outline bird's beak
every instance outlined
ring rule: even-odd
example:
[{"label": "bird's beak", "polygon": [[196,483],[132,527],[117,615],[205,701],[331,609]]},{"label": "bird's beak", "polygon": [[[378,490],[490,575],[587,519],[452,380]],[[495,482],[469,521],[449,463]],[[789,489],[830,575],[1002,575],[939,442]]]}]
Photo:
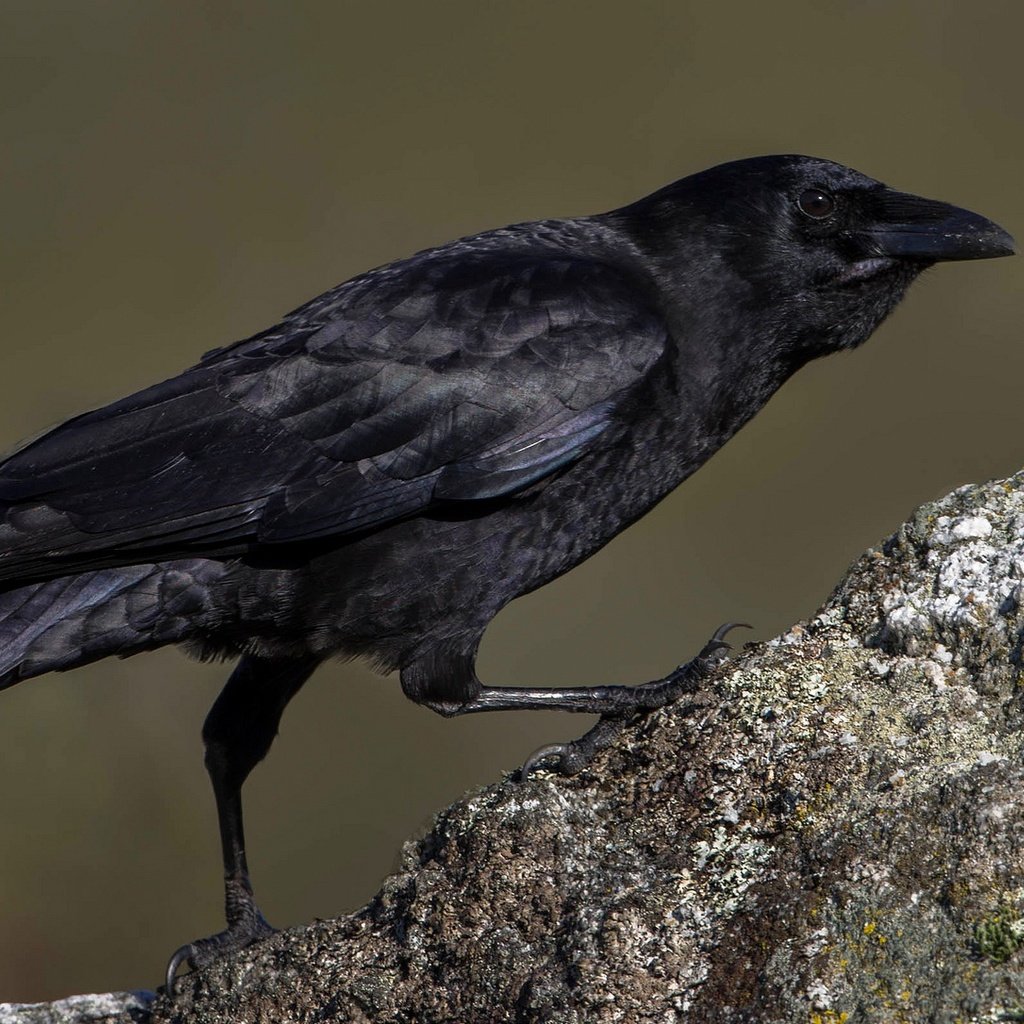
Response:
[{"label": "bird's beak", "polygon": [[998,225],[979,214],[948,204],[886,189],[877,198],[875,226],[867,231],[864,238],[875,255],[929,262],[980,259],[1012,255],[1016,252],[1013,237]]}]

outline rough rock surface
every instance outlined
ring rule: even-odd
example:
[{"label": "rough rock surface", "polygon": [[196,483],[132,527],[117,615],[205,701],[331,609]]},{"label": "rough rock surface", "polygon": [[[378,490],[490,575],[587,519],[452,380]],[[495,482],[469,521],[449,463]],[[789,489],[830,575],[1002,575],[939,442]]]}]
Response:
[{"label": "rough rock surface", "polygon": [[[881,547],[862,556],[816,618],[724,665],[698,700],[650,715],[576,779],[538,775],[522,786],[509,779],[465,798],[441,814],[427,836],[406,845],[401,868],[368,907],[356,915],[283,933],[201,974],[182,979],[178,1001],[155,1000],[150,1021],[201,1024],[263,1022],[647,1022],[802,1024],[1024,1021],[1024,798],[1024,707],[1018,682],[1024,636],[1024,481],[1023,474],[1006,481],[965,488],[923,508]],[[0,1020],[146,1020],[144,1002],[118,1016],[2,1016]]]},{"label": "rough rock surface", "polygon": [[19,1003],[0,1004],[0,1024],[123,1024],[146,1024],[151,1018],[150,1009],[155,997],[151,992],[120,992],[104,994],[76,996],[50,1003],[23,1004]]}]

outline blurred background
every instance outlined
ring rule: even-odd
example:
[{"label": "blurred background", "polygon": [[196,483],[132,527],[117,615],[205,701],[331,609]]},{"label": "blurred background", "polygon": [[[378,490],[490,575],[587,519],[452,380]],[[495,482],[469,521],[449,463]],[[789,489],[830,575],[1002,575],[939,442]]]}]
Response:
[{"label": "blurred background", "polygon": [[[539,2],[175,2],[0,2],[0,367],[0,447],[178,371],[209,348],[256,332],[299,303],[359,271],[456,236],[514,221],[607,210],[715,162],[766,152],[803,152],[839,160],[895,185],[977,209],[1024,236],[1024,155],[1019,52],[1024,6],[1009,0],[858,0],[854,2]],[[815,611],[850,561],[897,526],[913,507],[960,484],[1011,473],[1022,466],[1022,261],[1008,260],[936,267],[864,349],[807,367],[711,464],[640,523],[571,575],[506,609],[486,636],[480,674],[495,683],[606,683],[648,680],[687,658],[723,619],[750,620],[764,639]],[[222,927],[220,867],[214,810],[201,760],[200,725],[229,668],[194,664],[172,651],[37,679],[0,696],[0,1001],[156,985],[173,948]],[[494,781],[540,744],[580,734],[584,719],[523,714],[444,721],[404,700],[395,679],[378,679],[360,664],[326,666],[287,711],[278,744],[245,788],[250,862],[263,911],[279,927],[355,910],[395,865],[400,842],[466,789]]]}]

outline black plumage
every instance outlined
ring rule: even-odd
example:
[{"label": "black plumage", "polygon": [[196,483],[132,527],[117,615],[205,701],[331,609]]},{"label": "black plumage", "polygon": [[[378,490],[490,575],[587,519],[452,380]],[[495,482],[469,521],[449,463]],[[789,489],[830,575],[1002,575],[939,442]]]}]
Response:
[{"label": "black plumage", "polygon": [[982,216],[901,193],[829,161],[790,156],[739,161],[686,178],[630,206],[594,217],[527,223],[463,239],[361,275],[292,312],[271,330],[213,352],[177,377],[64,424],[0,463],[0,685],[101,658],[180,642],[205,655],[243,656],[203,729],[224,842],[229,930],[178,951],[169,972],[187,955],[197,963],[265,933],[245,870],[239,793],[248,770],[267,752],[283,707],[323,658],[364,653],[384,669],[399,669],[406,694],[445,715],[517,707],[558,707],[604,713],[595,738],[543,753],[568,771],[613,734],[630,710],[661,704],[680,691],[681,675],[647,687],[546,690],[483,687],[472,666],[484,628],[509,600],[541,586],[595,552],[703,464],[804,362],[865,341],[923,269],[935,261],[1011,253],[1010,237]]}]

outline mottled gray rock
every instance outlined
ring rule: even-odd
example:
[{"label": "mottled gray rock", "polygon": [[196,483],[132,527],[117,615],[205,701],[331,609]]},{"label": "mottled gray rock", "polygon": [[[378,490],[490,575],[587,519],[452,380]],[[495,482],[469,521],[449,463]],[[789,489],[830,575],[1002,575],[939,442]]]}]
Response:
[{"label": "mottled gray rock", "polygon": [[49,1003],[14,1003],[0,1004],[0,1024],[143,1024],[151,1019],[150,1011],[154,998],[151,992],[120,992],[94,995],[81,995]]},{"label": "mottled gray rock", "polygon": [[401,868],[359,914],[283,933],[199,975],[182,979],[178,1002],[155,1001],[152,1022],[243,1024],[256,1021],[447,1022],[654,1022],[799,1024],[1024,1022],[1024,820],[1020,672],[1024,619],[1024,474],[1005,481],[963,489],[923,508],[884,545],[862,556],[816,618],[767,643],[753,646],[722,669],[698,701],[652,714],[574,780],[542,775],[521,786],[507,780],[467,797],[441,814],[427,836],[406,845]]}]

